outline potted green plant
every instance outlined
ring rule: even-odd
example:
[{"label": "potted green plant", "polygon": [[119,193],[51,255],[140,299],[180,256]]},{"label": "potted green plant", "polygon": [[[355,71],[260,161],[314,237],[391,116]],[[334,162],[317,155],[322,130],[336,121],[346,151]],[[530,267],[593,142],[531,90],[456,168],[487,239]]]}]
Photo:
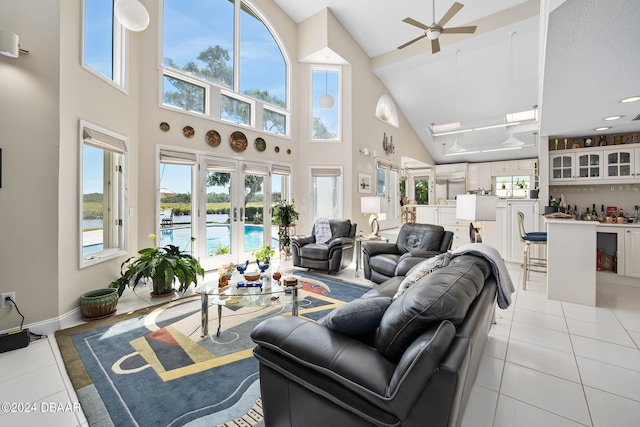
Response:
[{"label": "potted green plant", "polygon": [[[178,290],[183,293],[192,283],[197,285],[197,276],[204,276],[204,270],[196,258],[186,251],[181,251],[177,246],[169,244],[163,247],[153,247],[141,249],[138,257],[130,257],[121,264],[121,277],[111,283],[110,287],[119,289],[117,293],[121,296],[126,286],[136,287],[141,279],[148,279],[153,282],[153,295],[161,295],[173,292],[173,285],[176,279],[181,283]],[[156,236],[152,234],[148,236],[155,241]],[[193,236],[191,242],[196,241]]]},{"label": "potted green plant", "polygon": [[275,251],[270,247],[272,246],[266,245],[268,246],[264,246],[258,250],[255,251],[251,254],[257,259],[255,260],[261,261],[265,263],[269,263],[271,259],[275,254]]},{"label": "potted green plant", "polygon": [[289,253],[291,243],[291,239],[289,233],[289,227],[299,218],[299,214],[295,209],[294,203],[293,199],[291,204],[285,200],[281,200],[273,209],[273,222],[278,226],[279,250],[284,250]]}]

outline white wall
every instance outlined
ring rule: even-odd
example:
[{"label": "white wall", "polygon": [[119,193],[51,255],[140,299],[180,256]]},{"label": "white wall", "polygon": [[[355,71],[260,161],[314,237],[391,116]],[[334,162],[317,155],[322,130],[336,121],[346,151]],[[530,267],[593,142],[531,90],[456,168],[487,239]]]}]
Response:
[{"label": "white wall", "polygon": [[[22,55],[15,59],[0,55],[0,147],[2,151],[2,186],[0,194],[0,292],[15,292],[18,305],[27,322],[58,316],[58,223],[59,119],[58,115],[59,93],[58,89],[59,67],[59,1],[0,1],[0,28],[19,34],[21,47],[30,51],[30,55]],[[0,313],[0,331],[19,326],[20,318],[16,311],[3,309]]]}]

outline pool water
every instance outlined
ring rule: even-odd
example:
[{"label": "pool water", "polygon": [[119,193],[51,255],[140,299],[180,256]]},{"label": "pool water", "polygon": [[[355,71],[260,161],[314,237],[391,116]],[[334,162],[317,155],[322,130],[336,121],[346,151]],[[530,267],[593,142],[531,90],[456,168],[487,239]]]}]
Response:
[{"label": "pool water", "polygon": [[[213,256],[218,247],[222,245],[225,246],[230,246],[230,224],[216,224],[207,226],[206,236],[206,252],[207,256]],[[159,245],[163,246],[170,244],[177,246],[182,250],[191,250],[191,227],[179,228],[161,230]],[[244,230],[244,251],[250,251],[257,250],[263,246],[263,240],[264,234],[263,225],[245,225]],[[102,250],[102,244],[84,246],[83,251],[84,255]],[[271,238],[271,248],[278,248],[278,238]]]}]

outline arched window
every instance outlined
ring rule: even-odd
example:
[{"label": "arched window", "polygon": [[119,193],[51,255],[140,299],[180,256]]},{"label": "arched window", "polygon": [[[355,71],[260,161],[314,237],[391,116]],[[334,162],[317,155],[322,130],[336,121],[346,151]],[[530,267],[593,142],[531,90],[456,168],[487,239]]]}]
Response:
[{"label": "arched window", "polygon": [[393,125],[394,127],[398,127],[398,118],[396,109],[393,101],[390,97],[386,95],[382,95],[378,100],[376,107],[375,113],[375,117],[384,122]]},{"label": "arched window", "polygon": [[288,104],[288,86],[289,64],[280,42],[259,11],[246,1],[215,0],[204,2],[193,0],[164,0],[163,54],[164,80],[163,104],[173,107],[206,115],[278,134],[288,134],[289,111]]}]

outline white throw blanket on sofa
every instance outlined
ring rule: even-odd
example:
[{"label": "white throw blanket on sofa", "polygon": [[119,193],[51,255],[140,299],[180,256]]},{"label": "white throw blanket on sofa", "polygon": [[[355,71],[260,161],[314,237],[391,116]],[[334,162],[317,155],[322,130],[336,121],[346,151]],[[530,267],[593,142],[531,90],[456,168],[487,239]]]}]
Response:
[{"label": "white throw blanket on sofa", "polygon": [[452,251],[452,258],[465,254],[469,254],[484,257],[491,264],[494,276],[497,282],[497,301],[499,308],[504,309],[508,308],[511,303],[511,294],[516,291],[505,263],[499,252],[492,246],[482,243],[472,243],[461,246]]}]

